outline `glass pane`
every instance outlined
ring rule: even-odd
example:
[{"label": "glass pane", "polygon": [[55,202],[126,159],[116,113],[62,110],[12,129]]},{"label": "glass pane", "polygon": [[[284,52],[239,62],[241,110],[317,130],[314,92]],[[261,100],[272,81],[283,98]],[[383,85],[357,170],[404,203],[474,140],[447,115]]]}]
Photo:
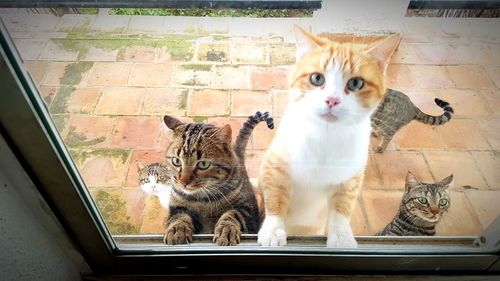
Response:
[{"label": "glass pane", "polygon": [[[174,10],[113,8],[109,9],[1,9],[0,14],[54,122],[110,231],[126,244],[128,235],[155,234],[147,238],[134,236],[134,243],[161,243],[168,212],[157,197],[140,188],[138,165],[169,161],[167,149],[177,138],[164,123],[163,116],[170,115],[184,122],[195,122],[220,126],[230,124],[233,142],[248,117],[258,111],[270,113],[278,129],[283,121],[289,98],[289,82],[293,78],[297,47],[294,37],[293,24],[315,31],[313,9],[281,10],[274,13],[267,10]],[[499,144],[500,120],[498,116],[500,95],[499,18],[476,18],[420,17],[419,11],[409,10],[406,17],[401,19],[403,37],[387,68],[386,86],[407,95],[420,111],[420,120],[390,123],[410,111],[406,104],[399,104],[382,122],[389,130],[404,125],[391,139],[383,153],[376,150],[382,137],[371,137],[364,183],[354,203],[350,223],[354,236],[374,236],[393,219],[400,208],[406,185],[411,186],[408,170],[422,183],[436,183],[453,174],[453,183],[441,196],[419,194],[412,205],[423,210],[423,228],[435,229],[436,236],[477,236],[491,224],[500,213]],[[263,196],[255,186],[262,160],[277,132],[261,124],[252,133],[245,153],[247,173],[253,183],[259,208],[264,210]],[[388,37],[379,31],[366,35],[347,30],[341,33],[322,34],[330,40],[368,44]],[[326,240],[301,240],[295,236],[324,234],[322,225],[311,231],[299,222],[289,234],[296,245],[311,243],[324,244]],[[325,206],[315,213],[327,222],[326,197],[316,204]],[[296,19],[249,19],[249,17],[300,17]],[[244,236],[249,246],[256,244],[255,236]],[[434,102],[435,97],[447,102],[454,110],[440,102]],[[359,238],[366,246],[375,240]],[[227,16],[223,18],[210,18],[215,15]],[[195,17],[172,17],[180,15]]]}]

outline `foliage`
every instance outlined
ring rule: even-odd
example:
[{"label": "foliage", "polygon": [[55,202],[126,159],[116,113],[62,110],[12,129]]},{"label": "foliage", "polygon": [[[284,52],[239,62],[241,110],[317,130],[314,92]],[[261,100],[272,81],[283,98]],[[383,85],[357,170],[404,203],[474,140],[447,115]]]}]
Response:
[{"label": "foliage", "polygon": [[277,17],[312,17],[313,10],[303,9],[198,9],[194,8],[184,9],[160,8],[113,8],[110,13],[117,15],[142,15],[165,16],[184,16],[207,17],[268,17],[276,18]]}]

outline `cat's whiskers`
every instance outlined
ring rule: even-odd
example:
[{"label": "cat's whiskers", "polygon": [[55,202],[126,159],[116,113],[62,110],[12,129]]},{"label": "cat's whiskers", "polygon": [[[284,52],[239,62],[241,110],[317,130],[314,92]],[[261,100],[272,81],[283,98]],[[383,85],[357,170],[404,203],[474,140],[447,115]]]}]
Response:
[{"label": "cat's whiskers", "polygon": [[[210,214],[213,214],[213,206],[211,198],[212,199],[210,192],[204,187],[201,187],[200,189],[205,196],[209,201],[210,210]],[[217,200],[214,201],[217,202]]]},{"label": "cat's whiskers", "polygon": [[230,205],[232,205],[228,198],[226,197],[224,193],[220,190],[221,188],[229,191],[233,191],[227,187],[223,185],[222,185],[217,188],[215,188],[211,189],[211,190],[219,193],[226,202]]},{"label": "cat's whiskers", "polygon": [[217,197],[213,192],[214,191],[208,188],[206,190],[210,197],[212,197],[214,199],[213,202],[215,209],[216,212],[219,212],[220,208],[221,206],[222,208],[222,203]]}]

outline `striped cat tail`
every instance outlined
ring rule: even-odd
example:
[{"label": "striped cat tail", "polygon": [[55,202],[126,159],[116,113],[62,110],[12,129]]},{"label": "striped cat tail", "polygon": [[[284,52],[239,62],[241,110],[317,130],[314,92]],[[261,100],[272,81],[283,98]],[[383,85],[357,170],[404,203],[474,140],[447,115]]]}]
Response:
[{"label": "striped cat tail", "polygon": [[236,139],[235,143],[235,147],[234,151],[244,166],[244,155],[249,138],[252,132],[258,123],[265,121],[269,129],[273,129],[274,127],[273,119],[268,112],[261,113],[258,110],[255,114],[251,115],[243,125]]},{"label": "striped cat tail", "polygon": [[453,108],[451,107],[449,103],[443,100],[436,98],[434,99],[435,103],[444,110],[443,114],[439,116],[434,116],[426,114],[419,110],[418,111],[415,120],[419,121],[426,124],[433,125],[441,125],[451,120],[452,116],[454,112]]}]

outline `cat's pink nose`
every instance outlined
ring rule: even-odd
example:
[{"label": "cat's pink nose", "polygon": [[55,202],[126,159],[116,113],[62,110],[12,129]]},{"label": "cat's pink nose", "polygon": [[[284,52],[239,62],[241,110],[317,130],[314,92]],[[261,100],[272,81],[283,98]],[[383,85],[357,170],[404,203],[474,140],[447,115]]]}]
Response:
[{"label": "cat's pink nose", "polygon": [[439,208],[437,207],[431,207],[431,209],[430,210],[433,215],[435,215],[439,213]]},{"label": "cat's pink nose", "polygon": [[338,105],[339,103],[340,105],[340,99],[337,97],[330,97],[332,96],[328,97],[327,98],[325,101],[327,105],[330,109]]}]

